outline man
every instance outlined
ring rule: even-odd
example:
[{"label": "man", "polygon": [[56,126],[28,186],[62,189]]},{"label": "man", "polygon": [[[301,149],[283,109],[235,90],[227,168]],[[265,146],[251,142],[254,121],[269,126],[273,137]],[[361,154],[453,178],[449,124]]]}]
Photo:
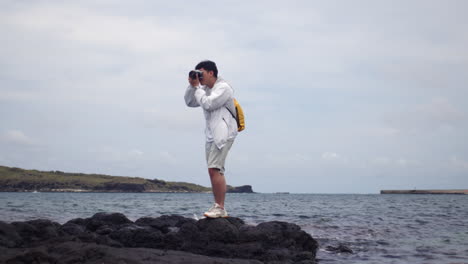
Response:
[{"label": "man", "polygon": [[190,84],[185,93],[184,99],[188,107],[203,107],[206,123],[205,133],[206,137],[206,143],[205,147],[206,153],[206,159],[215,202],[212,208],[203,214],[210,218],[226,217],[228,216],[224,206],[226,190],[226,183],[224,175],[225,170],[224,166],[227,155],[238,133],[236,121],[231,113],[236,113],[233,98],[233,89],[228,83],[218,76],[218,70],[215,63],[209,60],[200,62],[195,68],[199,73],[189,76],[188,80]]}]

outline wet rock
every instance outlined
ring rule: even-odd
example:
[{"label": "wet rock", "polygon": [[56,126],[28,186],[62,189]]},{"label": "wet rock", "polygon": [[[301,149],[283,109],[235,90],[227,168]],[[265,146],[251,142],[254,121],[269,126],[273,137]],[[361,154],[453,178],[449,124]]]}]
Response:
[{"label": "wet rock", "polygon": [[12,224],[15,228],[16,231],[21,237],[24,242],[29,243],[37,242],[46,240],[57,237],[60,235],[62,235],[59,229],[61,224],[47,220],[43,219],[39,219],[35,220],[23,222],[13,222]]},{"label": "wet rock", "polygon": [[86,230],[85,226],[73,223],[74,222],[68,222],[66,223],[60,227],[60,230],[65,233],[70,235],[77,236],[82,233]]},{"label": "wet rock", "polygon": [[[119,263],[119,260],[112,259],[112,251],[121,252],[135,248],[142,248],[164,250],[171,250],[185,254],[203,255],[208,262],[211,258],[233,259],[251,261],[246,263],[314,263],[318,244],[310,235],[301,230],[299,226],[289,223],[276,221],[263,223],[256,226],[246,225],[242,219],[232,217],[228,218],[208,219],[195,220],[175,215],[154,218],[150,217],[141,218],[134,222],[130,221],[125,215],[117,213],[100,213],[86,219],[74,219],[61,226],[48,220],[36,220],[9,224],[0,222],[0,246],[8,247],[12,250],[21,247],[30,249],[17,254],[11,250],[7,255],[11,258],[2,260],[19,261],[36,258],[47,264],[45,256],[49,256],[50,260],[58,259],[61,264],[64,256],[62,252],[68,252],[66,256],[73,263]],[[125,263],[148,263],[135,256],[133,260]],[[68,247],[76,242],[81,249]],[[188,263],[182,261],[169,263]],[[41,244],[44,248],[38,249]],[[173,256],[170,258],[179,259]]]},{"label": "wet rock", "polygon": [[239,231],[237,227],[230,222],[225,218],[210,219],[202,219],[197,222],[197,226],[203,236],[199,239],[205,241],[214,242],[233,243],[237,241],[239,236]]},{"label": "wet rock", "polygon": [[92,231],[94,231],[103,226],[113,227],[121,225],[133,223],[133,222],[129,220],[126,216],[120,213],[98,213],[94,215],[87,221],[86,222],[86,228]]},{"label": "wet rock", "polygon": [[235,217],[227,217],[229,218],[225,218],[225,219],[238,228],[244,225],[245,225],[245,223],[242,219]]},{"label": "wet rock", "polygon": [[0,247],[8,247],[6,248],[19,247],[22,243],[22,239],[20,235],[18,234],[13,225],[0,221]]},{"label": "wet rock", "polygon": [[111,233],[115,230],[110,226],[105,225],[98,227],[98,229],[96,231],[97,234],[102,235],[106,235]]},{"label": "wet rock", "polygon": [[164,233],[167,233],[171,231],[171,228],[180,228],[184,223],[189,222],[197,222],[193,219],[186,218],[178,215],[164,215],[157,218],[149,217],[145,217],[141,218],[136,221],[135,220],[135,224],[142,226],[150,226],[159,230]]},{"label": "wet rock", "polygon": [[24,253],[26,254],[21,254],[12,258],[7,260],[5,263],[8,264],[18,264],[45,263],[58,263],[57,259],[44,252],[33,250],[31,251]]},{"label": "wet rock", "polygon": [[121,264],[148,264],[159,263],[174,264],[178,263],[203,264],[262,264],[262,262],[255,260],[218,258],[193,254],[186,252],[167,250],[140,248],[113,248],[108,246],[91,244],[76,242],[67,242],[56,246],[43,246],[31,249],[27,252],[23,252],[18,249],[12,249],[6,254],[0,254],[0,263],[15,264],[48,263],[46,264],[55,263],[59,264],[64,263],[73,263],[100,264],[104,263]]},{"label": "wet rock", "polygon": [[156,229],[150,227],[144,226],[143,227],[135,225],[130,226],[126,226],[116,231],[110,235],[111,238],[121,243],[127,247],[138,247],[159,248],[163,248],[163,236],[162,232]]}]

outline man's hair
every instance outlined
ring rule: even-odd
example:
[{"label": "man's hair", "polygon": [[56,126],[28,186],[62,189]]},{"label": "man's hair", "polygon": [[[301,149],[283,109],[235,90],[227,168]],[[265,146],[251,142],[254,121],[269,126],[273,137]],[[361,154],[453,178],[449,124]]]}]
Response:
[{"label": "man's hair", "polygon": [[198,70],[202,68],[206,70],[207,71],[213,71],[215,77],[217,78],[218,72],[218,70],[216,64],[212,61],[206,60],[201,62],[196,65],[195,69]]}]

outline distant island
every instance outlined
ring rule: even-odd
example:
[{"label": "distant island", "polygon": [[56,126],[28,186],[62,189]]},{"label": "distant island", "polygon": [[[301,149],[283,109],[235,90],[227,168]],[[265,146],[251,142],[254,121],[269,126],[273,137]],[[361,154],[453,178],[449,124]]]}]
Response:
[{"label": "distant island", "polygon": [[450,190],[381,190],[380,193],[383,194],[463,194],[467,195],[468,194],[468,190],[459,189],[455,190],[454,189]]},{"label": "distant island", "polygon": [[[113,176],[98,174],[70,173],[59,171],[48,171],[28,170],[12,167],[0,166],[0,192],[31,192],[35,191],[42,192],[127,192],[182,193],[200,193],[211,192],[211,188],[191,183],[181,182],[172,182],[155,179],[148,179],[136,177]],[[228,193],[253,193],[252,187],[248,185],[236,187],[228,186]]]}]

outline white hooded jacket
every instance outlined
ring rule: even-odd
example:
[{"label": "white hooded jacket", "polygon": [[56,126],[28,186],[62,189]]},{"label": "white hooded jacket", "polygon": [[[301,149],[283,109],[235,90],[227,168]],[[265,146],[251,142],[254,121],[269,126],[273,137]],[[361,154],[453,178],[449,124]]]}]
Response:
[{"label": "white hooded jacket", "polygon": [[220,150],[228,140],[234,140],[238,133],[236,120],[233,117],[227,107],[235,114],[235,107],[233,101],[233,96],[234,90],[228,83],[221,78],[218,77],[213,87],[203,86],[194,87],[189,85],[186,90],[184,98],[188,107],[197,107],[201,106],[203,109],[206,122],[206,126],[205,133],[207,142],[214,142]]}]

